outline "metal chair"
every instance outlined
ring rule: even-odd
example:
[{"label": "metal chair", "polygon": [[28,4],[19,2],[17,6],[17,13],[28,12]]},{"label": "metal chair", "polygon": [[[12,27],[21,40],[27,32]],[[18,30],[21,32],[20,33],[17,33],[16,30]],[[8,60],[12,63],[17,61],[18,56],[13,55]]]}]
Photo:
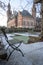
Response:
[{"label": "metal chair", "polygon": [[17,46],[14,44],[8,41],[8,38],[4,29],[0,30],[3,32],[5,39],[8,45],[6,49],[6,52],[10,46],[13,50],[10,52],[10,53],[8,57],[5,59],[8,61],[11,55],[14,51],[14,50],[19,51],[22,55],[24,58],[24,55],[22,51],[19,49],[21,48],[19,48],[22,42],[23,41],[20,41],[18,46]]}]

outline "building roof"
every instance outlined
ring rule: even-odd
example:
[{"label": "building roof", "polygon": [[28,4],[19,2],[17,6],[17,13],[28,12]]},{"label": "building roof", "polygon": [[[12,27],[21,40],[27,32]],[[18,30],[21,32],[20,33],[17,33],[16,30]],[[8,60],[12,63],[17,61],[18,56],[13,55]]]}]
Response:
[{"label": "building roof", "polygon": [[21,12],[22,16],[33,17],[27,10],[24,10]]},{"label": "building roof", "polygon": [[[24,18],[25,16],[28,17],[33,18],[33,16],[26,10],[22,10],[24,11],[20,11],[20,12]],[[18,12],[15,13],[14,11],[14,15],[13,13],[9,20],[11,20],[17,17],[18,16]],[[15,16],[15,14],[16,14],[16,15]]]}]

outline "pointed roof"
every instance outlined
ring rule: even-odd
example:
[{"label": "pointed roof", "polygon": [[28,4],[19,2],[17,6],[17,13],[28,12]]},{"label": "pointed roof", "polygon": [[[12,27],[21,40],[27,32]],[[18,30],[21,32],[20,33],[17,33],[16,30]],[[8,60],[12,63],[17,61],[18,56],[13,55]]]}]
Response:
[{"label": "pointed roof", "polygon": [[27,10],[24,10],[21,12],[22,16],[33,17]]},{"label": "pointed roof", "polygon": [[8,3],[8,8],[10,11],[11,8],[10,3]]}]

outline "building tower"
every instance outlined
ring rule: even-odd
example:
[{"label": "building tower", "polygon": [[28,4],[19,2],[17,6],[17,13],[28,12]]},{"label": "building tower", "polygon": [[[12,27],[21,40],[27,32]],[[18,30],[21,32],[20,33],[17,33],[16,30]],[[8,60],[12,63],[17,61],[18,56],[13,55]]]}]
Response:
[{"label": "building tower", "polygon": [[36,26],[36,8],[34,2],[33,4],[32,11],[32,15],[34,19],[34,26]]},{"label": "building tower", "polygon": [[35,19],[36,17],[36,9],[35,4],[33,4],[32,11],[32,15]]},{"label": "building tower", "polygon": [[8,7],[7,12],[7,16],[8,20],[7,20],[8,22],[11,18],[12,13],[10,4],[10,0],[9,1],[8,5],[7,9]]}]

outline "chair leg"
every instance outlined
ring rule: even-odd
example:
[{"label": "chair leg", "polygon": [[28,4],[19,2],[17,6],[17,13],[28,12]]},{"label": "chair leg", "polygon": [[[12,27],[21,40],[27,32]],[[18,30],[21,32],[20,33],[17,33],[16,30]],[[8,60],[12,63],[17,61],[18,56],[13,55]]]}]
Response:
[{"label": "chair leg", "polygon": [[24,55],[22,51],[17,47],[13,48],[15,47],[11,46],[12,49],[19,51],[22,55],[24,58]]},{"label": "chair leg", "polygon": [[8,61],[11,55],[14,51],[13,49],[12,51],[7,58],[7,62]]},{"label": "chair leg", "polygon": [[18,48],[13,49],[12,51],[9,55],[6,60],[8,61],[11,55],[14,51],[15,50],[19,51],[22,55],[24,58],[24,56],[23,52]]},{"label": "chair leg", "polygon": [[18,48],[16,50],[20,52],[24,58],[24,55],[22,51]]}]

